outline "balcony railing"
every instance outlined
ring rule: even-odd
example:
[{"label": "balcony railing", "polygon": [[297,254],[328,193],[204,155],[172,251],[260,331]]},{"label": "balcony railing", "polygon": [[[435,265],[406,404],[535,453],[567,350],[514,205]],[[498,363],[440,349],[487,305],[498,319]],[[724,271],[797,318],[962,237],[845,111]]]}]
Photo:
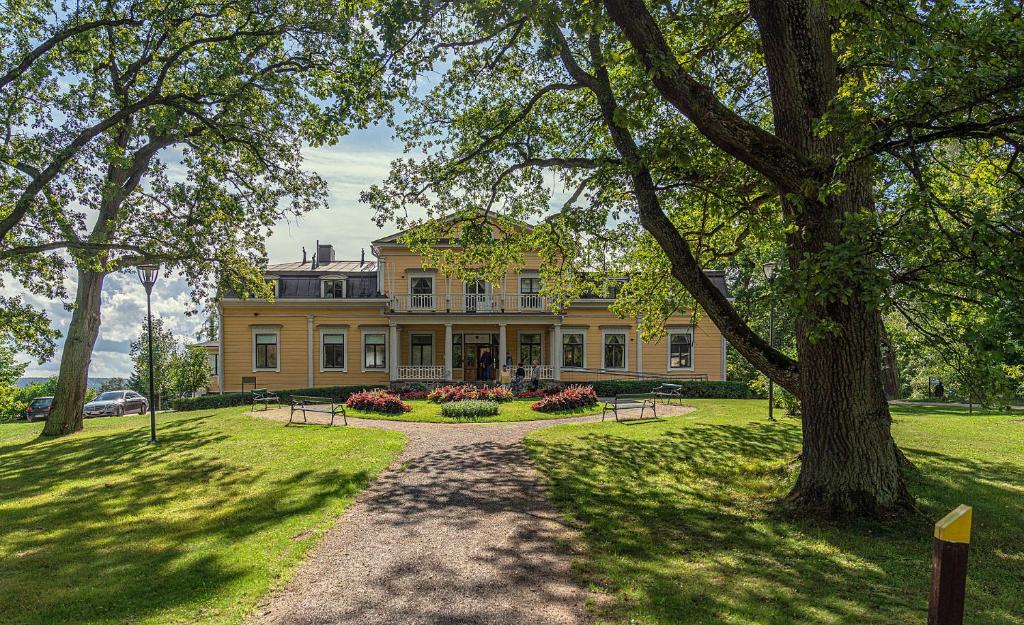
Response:
[{"label": "balcony railing", "polygon": [[525,372],[526,373],[525,378],[527,380],[533,379],[534,375],[534,369],[537,369],[537,379],[544,380],[549,380],[554,379],[554,370],[552,365],[534,365],[530,366],[524,366]]},{"label": "balcony railing", "polygon": [[447,296],[416,294],[390,296],[391,312],[443,312],[472,314],[477,313],[551,313],[551,300],[536,294],[524,293],[526,294],[452,294]]},{"label": "balcony railing", "polygon": [[439,381],[449,379],[444,366],[398,366],[398,379],[406,381]]}]

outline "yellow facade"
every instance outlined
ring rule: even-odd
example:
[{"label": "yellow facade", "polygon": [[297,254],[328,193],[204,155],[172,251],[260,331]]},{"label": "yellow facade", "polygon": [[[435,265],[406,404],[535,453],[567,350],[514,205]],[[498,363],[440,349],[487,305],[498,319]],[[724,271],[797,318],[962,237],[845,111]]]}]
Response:
[{"label": "yellow facade", "polygon": [[[269,267],[268,275],[283,284],[275,301],[223,298],[220,305],[219,367],[210,391],[237,391],[245,388],[295,389],[313,387],[383,384],[406,381],[480,380],[485,371],[480,364],[487,352],[497,365],[538,366],[538,377],[567,383],[609,379],[660,378],[724,380],[725,344],[716,327],[703,315],[695,324],[690,316],[678,315],[666,322],[666,335],[657,341],[639,342],[636,319],[621,319],[608,310],[609,300],[583,299],[556,315],[534,291],[535,281],[520,282],[520,277],[536,278],[540,257],[527,257],[527,269],[509,275],[497,285],[469,285],[422,266],[421,258],[393,241],[383,239],[374,243],[375,262],[334,261],[332,249],[320,253],[331,260],[320,264],[294,263]],[[499,377],[492,368],[490,380]]]}]

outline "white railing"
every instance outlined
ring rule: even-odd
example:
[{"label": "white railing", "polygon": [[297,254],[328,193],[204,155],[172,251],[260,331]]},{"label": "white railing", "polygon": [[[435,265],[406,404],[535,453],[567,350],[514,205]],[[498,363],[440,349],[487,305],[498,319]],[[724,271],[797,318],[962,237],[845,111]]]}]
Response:
[{"label": "white railing", "polygon": [[441,312],[464,313],[551,313],[551,300],[536,294],[454,294],[447,296],[428,294],[411,294],[390,296],[391,310],[395,312]]},{"label": "white railing", "polygon": [[494,312],[494,303],[492,295],[482,294],[465,294],[463,298],[463,311],[468,312]]},{"label": "white railing", "polygon": [[525,377],[528,381],[533,378],[533,374],[534,368],[538,370],[537,378],[540,379],[547,380],[554,379],[553,365],[532,365],[530,366],[524,366],[525,372]]},{"label": "white railing", "polygon": [[435,381],[448,379],[444,366],[398,366],[398,378],[401,380],[424,381]]}]

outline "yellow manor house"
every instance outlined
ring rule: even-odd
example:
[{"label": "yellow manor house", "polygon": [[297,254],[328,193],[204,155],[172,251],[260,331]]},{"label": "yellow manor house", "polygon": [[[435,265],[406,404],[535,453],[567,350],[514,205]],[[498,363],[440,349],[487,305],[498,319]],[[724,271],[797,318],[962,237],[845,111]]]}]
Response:
[{"label": "yellow manor house", "polygon": [[[664,337],[652,343],[638,338],[636,319],[621,319],[609,310],[612,299],[591,297],[575,300],[566,310],[555,312],[540,294],[539,256],[528,256],[524,270],[507,274],[500,283],[456,280],[424,266],[421,257],[400,242],[400,233],[371,242],[374,260],[336,260],[333,246],[319,244],[312,259],[268,266],[267,277],[275,287],[274,301],[223,297],[219,305],[220,337],[207,345],[215,369],[210,391],[236,391],[253,388],[286,389],[387,383],[494,380],[503,366],[515,370],[521,363],[528,378],[569,382],[647,377],[725,380],[725,340],[705,315],[694,325],[689,315],[677,315],[667,322]],[[722,272],[708,272],[712,280],[725,292]]]}]

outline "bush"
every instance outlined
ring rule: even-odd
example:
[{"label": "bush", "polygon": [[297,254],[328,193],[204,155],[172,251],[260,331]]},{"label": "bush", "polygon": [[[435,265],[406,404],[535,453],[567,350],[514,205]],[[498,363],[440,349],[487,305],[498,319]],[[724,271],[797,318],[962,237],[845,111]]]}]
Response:
[{"label": "bush", "polygon": [[398,392],[399,397],[403,400],[423,400],[427,399],[428,395],[428,391],[424,390],[406,390]]},{"label": "bush", "polygon": [[[192,398],[180,398],[171,400],[170,405],[174,410],[181,411],[202,410],[236,406],[251,405],[252,392],[248,391],[244,393],[238,392],[218,394],[209,394]],[[319,387],[274,391],[284,404],[289,403],[292,396],[308,396],[329,398],[339,401],[345,401],[354,393],[377,388],[384,388],[384,385],[362,385],[356,386]]]},{"label": "bush", "polygon": [[533,404],[531,408],[536,411],[543,412],[551,412],[589,407],[595,405],[598,400],[594,388],[590,386],[572,385],[557,393],[548,396]]},{"label": "bush", "polygon": [[493,401],[477,400],[464,400],[444,403],[441,408],[441,416],[451,418],[475,418],[487,416],[496,416],[499,411],[498,403]]},{"label": "bush", "polygon": [[487,388],[477,388],[471,385],[449,385],[436,388],[429,393],[427,397],[429,401],[436,403],[444,403],[478,399],[496,402],[504,402],[514,400],[514,395],[509,389],[501,387]]},{"label": "bush", "polygon": [[755,394],[744,382],[736,381],[671,380],[607,380],[584,383],[593,387],[598,396],[607,397],[625,394],[640,394],[651,393],[656,387],[667,383],[680,385],[683,398],[747,399],[754,398]]},{"label": "bush", "polygon": [[411,406],[403,402],[399,396],[384,389],[375,389],[354,393],[349,396],[345,403],[347,407],[375,413],[388,414],[398,414],[412,410]]},{"label": "bush", "polygon": [[554,393],[550,393],[543,390],[538,389],[536,390],[523,390],[516,394],[516,397],[523,399],[530,398],[541,398]]}]

